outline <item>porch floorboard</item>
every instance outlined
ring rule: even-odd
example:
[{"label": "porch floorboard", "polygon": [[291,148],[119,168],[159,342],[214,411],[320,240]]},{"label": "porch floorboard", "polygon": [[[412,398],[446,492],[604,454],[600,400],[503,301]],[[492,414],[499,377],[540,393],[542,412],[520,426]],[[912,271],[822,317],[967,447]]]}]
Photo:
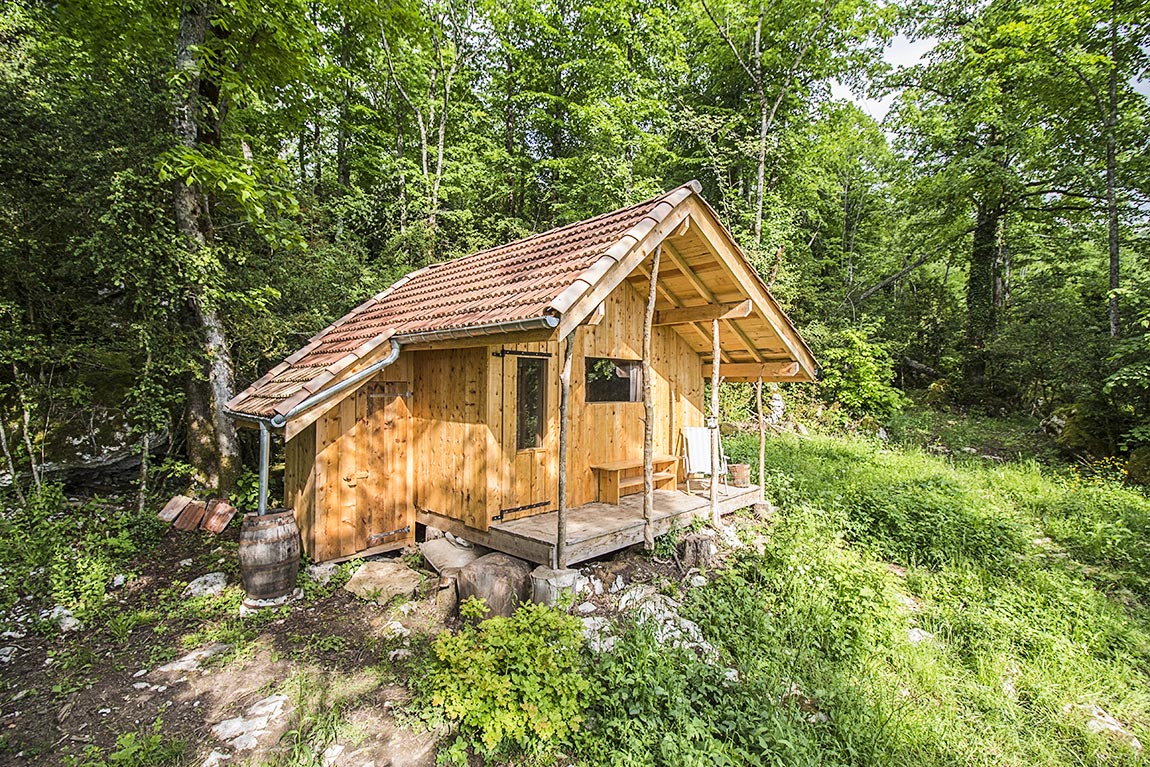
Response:
[{"label": "porch floorboard", "polygon": [[[642,493],[624,496],[617,505],[596,502],[569,509],[567,515],[567,544],[568,564],[572,565],[640,543],[643,539],[643,497]],[[489,546],[499,549],[502,536],[509,536],[517,549],[548,554],[547,561],[532,560],[547,565],[556,545],[557,511],[491,525]],[[657,538],[675,528],[689,525],[695,515],[709,515],[709,497],[705,494],[690,494],[681,490],[655,490],[652,529]],[[724,515],[757,503],[761,498],[760,487],[737,488],[728,486],[719,495],[719,511]],[[523,548],[522,543],[528,541],[533,545]]]}]

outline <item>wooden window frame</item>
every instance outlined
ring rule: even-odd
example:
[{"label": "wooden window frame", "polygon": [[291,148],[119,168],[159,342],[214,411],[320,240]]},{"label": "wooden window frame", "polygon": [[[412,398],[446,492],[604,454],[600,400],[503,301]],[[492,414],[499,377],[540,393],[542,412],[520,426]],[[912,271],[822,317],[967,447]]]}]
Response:
[{"label": "wooden window frame", "polygon": [[[584,364],[584,400],[586,404],[602,404],[643,403],[643,370],[642,361],[622,358],[600,357],[586,356]],[[618,367],[626,365],[629,370],[629,393],[627,399],[591,399],[591,385],[589,371],[593,364],[604,361],[612,363]]]},{"label": "wooden window frame", "polygon": [[[546,415],[547,395],[548,360],[534,357],[516,357],[516,384],[515,435],[517,451],[542,450],[546,431],[547,419]],[[539,372],[538,392],[536,396],[529,399],[525,398],[525,373],[532,368],[536,368]],[[532,405],[537,408],[536,425],[532,433],[525,430],[525,408]]]}]

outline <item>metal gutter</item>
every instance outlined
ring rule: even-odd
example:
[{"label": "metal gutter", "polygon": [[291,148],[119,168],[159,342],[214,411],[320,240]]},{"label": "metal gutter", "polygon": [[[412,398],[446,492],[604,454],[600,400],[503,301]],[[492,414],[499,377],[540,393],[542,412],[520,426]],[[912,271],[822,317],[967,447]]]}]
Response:
[{"label": "metal gutter", "polygon": [[457,328],[423,331],[412,333],[400,333],[393,337],[404,344],[425,343],[515,332],[521,332],[535,330],[551,330],[559,325],[560,319],[558,315],[548,314],[543,316],[495,323]]}]

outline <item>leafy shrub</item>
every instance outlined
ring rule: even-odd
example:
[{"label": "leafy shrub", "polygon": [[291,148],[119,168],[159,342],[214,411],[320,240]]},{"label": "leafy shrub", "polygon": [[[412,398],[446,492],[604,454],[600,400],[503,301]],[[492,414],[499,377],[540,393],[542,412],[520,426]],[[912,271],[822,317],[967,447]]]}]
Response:
[{"label": "leafy shrub", "polygon": [[89,619],[100,611],[104,603],[106,587],[119,565],[157,538],[163,528],[152,513],[138,514],[134,507],[122,508],[98,499],[79,505],[70,504],[59,485],[46,484],[37,492],[29,494],[26,505],[13,507],[0,518],[0,566],[8,577],[0,579],[0,611],[9,608],[22,596],[29,595],[67,607],[81,620]]},{"label": "leafy shrub", "polygon": [[169,741],[162,733],[162,720],[156,719],[150,730],[124,733],[118,736],[114,749],[108,752],[97,746],[88,746],[81,757],[65,757],[64,764],[70,767],[109,767],[113,765],[120,767],[156,767],[178,763],[185,749],[185,744],[181,741]]},{"label": "leafy shrub", "polygon": [[476,624],[472,623],[487,611],[483,601],[470,599],[459,608],[466,623],[458,634],[442,633],[436,639],[424,682],[418,686],[428,697],[428,702],[459,727],[459,735],[446,754],[447,760],[464,765],[469,747],[487,760],[521,754],[542,761],[553,760],[560,749],[581,726],[589,684],[581,673],[582,623],[556,609],[541,605],[524,605],[510,618],[494,617]]},{"label": "leafy shrub", "polygon": [[818,385],[819,394],[830,405],[838,404],[850,415],[856,417],[870,415],[880,419],[886,419],[905,405],[905,397],[892,384],[895,376],[894,363],[888,351],[880,344],[871,340],[869,336],[876,328],[865,326],[833,330],[821,326],[808,329],[808,338],[816,348],[816,354],[823,369],[823,378]]}]

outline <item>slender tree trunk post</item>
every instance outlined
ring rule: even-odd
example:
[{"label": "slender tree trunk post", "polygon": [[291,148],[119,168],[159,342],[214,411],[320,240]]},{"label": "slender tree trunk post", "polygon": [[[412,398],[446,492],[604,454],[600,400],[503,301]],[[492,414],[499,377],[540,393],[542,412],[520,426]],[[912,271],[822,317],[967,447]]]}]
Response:
[{"label": "slender tree trunk post", "polygon": [[17,472],[17,468],[9,444],[6,426],[3,421],[3,416],[0,414],[0,446],[5,456],[12,479],[11,483],[16,493],[19,503],[26,508],[27,501],[19,482]]},{"label": "slender tree trunk post", "polygon": [[141,459],[138,483],[138,491],[137,508],[139,513],[143,513],[146,506],[148,487],[149,457],[150,451],[150,435],[146,430],[142,437],[141,450]]},{"label": "slender tree trunk post", "polygon": [[22,437],[28,455],[29,465],[35,491],[39,493],[42,489],[41,472],[36,461],[36,455],[31,438],[31,412],[25,395],[17,365],[13,361],[12,370],[17,396],[20,404],[22,417]]},{"label": "slender tree trunk post", "polygon": [[755,385],[756,403],[756,411],[759,441],[758,470],[758,478],[761,500],[766,502],[764,481],[765,469],[765,427],[762,390],[764,381],[760,375]]},{"label": "slender tree trunk post", "polygon": [[1109,282],[1108,313],[1109,317],[1109,330],[1111,337],[1116,338],[1121,334],[1118,292],[1120,281],[1118,206],[1117,201],[1116,131],[1118,123],[1118,109],[1117,86],[1118,79],[1117,44],[1117,0],[1112,0],[1110,27],[1110,65],[1108,85],[1108,107],[1106,149],[1106,184],[1108,224]]},{"label": "slender tree trunk post", "polygon": [[563,354],[560,378],[559,437],[557,525],[555,559],[554,564],[555,569],[567,569],[566,534],[568,428],[571,370],[576,330],[572,331],[563,341]]},{"label": "slender tree trunk post", "polygon": [[722,523],[718,508],[717,486],[719,474],[720,439],[719,422],[720,353],[719,320],[715,318],[712,322],[712,346],[711,413],[712,428],[711,433],[711,468],[710,491],[710,509],[712,524],[718,528]]},{"label": "slender tree trunk post", "polygon": [[654,251],[651,269],[649,289],[644,319],[642,345],[642,361],[644,392],[644,441],[643,464],[644,491],[643,514],[644,521],[643,536],[645,550],[651,550],[654,546],[654,538],[651,523],[653,516],[654,492],[653,480],[654,438],[654,377],[651,365],[651,342],[653,319],[657,294],[657,284],[661,255],[661,243]]}]

